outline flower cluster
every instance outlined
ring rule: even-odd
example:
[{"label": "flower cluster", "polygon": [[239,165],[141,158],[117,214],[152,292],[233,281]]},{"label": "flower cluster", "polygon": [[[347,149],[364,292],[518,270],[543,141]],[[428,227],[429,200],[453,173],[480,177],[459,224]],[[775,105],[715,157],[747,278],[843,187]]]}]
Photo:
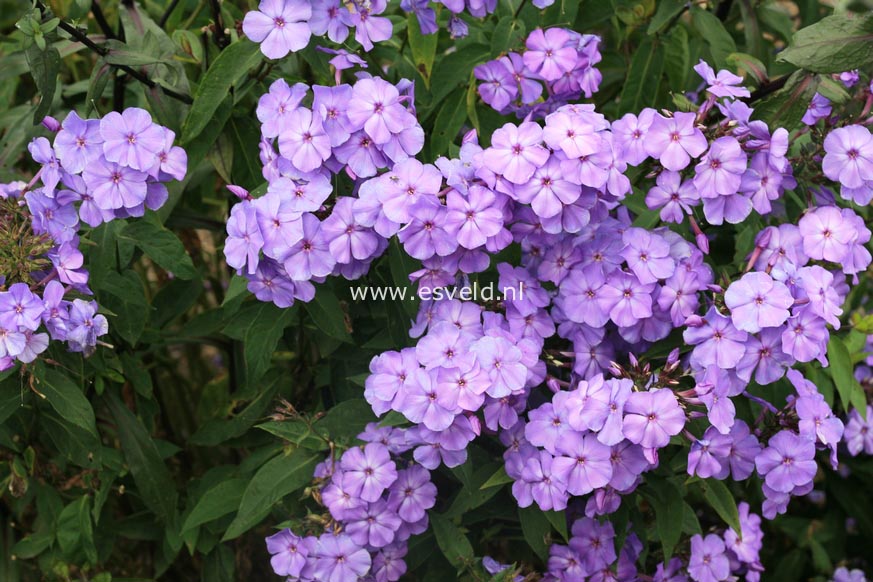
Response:
[{"label": "flower cluster", "polygon": [[476,66],[474,70],[475,77],[481,81],[477,91],[484,102],[503,114],[515,113],[519,119],[529,116],[542,117],[579,97],[580,93],[590,98],[598,89],[603,76],[595,66],[601,59],[599,48],[600,38],[594,35],[582,35],[568,28],[535,29],[526,39],[526,50],[522,54],[511,52],[495,60]]},{"label": "flower cluster", "polygon": [[[612,526],[595,520],[618,510],[625,496],[643,484],[643,474],[659,468],[663,450],[678,443],[688,448],[686,473],[699,478],[743,481],[759,476],[765,500],[760,512],[768,520],[785,511],[791,497],[810,493],[820,450],[834,463],[845,426],[803,371],[814,359],[826,367],[831,330],[839,330],[849,286],[870,264],[870,232],[861,216],[822,190],[793,221],[786,218],[784,194],[811,176],[793,171],[787,131],[753,120],[739,76],[698,64],[708,94],[696,112],[643,111],[611,122],[589,105],[559,105],[540,123],[528,120],[497,129],[484,149],[473,132],[466,134],[457,159],[440,158],[432,165],[415,161],[410,150],[390,164],[356,167],[328,150],[310,155],[306,139],[294,141],[295,160],[265,160],[270,189],[265,197],[236,206],[255,207],[269,196],[282,172],[298,173],[334,158],[355,180],[351,196],[318,196],[318,210],[303,220],[308,261],[290,261],[308,280],[339,273],[350,279],[361,276],[393,236],[423,267],[410,276],[420,289],[464,284],[491,266],[491,256],[514,244],[521,248],[521,263],[496,262],[502,301],[482,304],[454,299],[423,300],[410,332],[416,346],[373,358],[363,394],[378,416],[394,409],[413,424],[413,458],[426,469],[463,464],[468,444],[483,434],[496,435],[505,446],[504,465],[518,504],[554,511],[574,506],[583,515],[570,545],[552,547],[551,580],[576,580],[599,572],[605,580],[622,571],[635,576],[638,541],[630,535],[619,557],[612,553]],[[756,581],[760,572],[760,518],[744,505],[741,531],[693,537],[689,561],[674,560],[660,567],[656,580],[721,581],[736,573]],[[825,175],[841,185],[845,200],[855,200],[870,188],[864,178],[869,132],[861,125],[846,125],[830,132],[822,145]],[[773,222],[749,236],[751,251],[733,271],[716,276],[707,262],[710,244],[725,225],[743,222],[753,211]],[[369,115],[346,114],[359,132],[378,145],[398,134],[384,118],[393,98],[355,104]],[[861,416],[850,418],[850,448],[856,452],[869,446]],[[251,272],[263,243],[251,252],[231,251],[228,262]],[[788,396],[763,398],[760,388],[785,378],[793,388]],[[241,229],[234,221],[229,245],[251,244],[262,231]],[[658,355],[652,348],[672,335],[688,348]],[[521,61],[542,75],[563,63],[527,58]],[[646,206],[672,227],[641,228]],[[627,169],[645,164],[649,172],[636,172],[635,186],[648,194],[634,194]],[[623,200],[638,195],[639,216],[630,215]],[[262,299],[277,301],[267,285],[255,288]],[[563,43],[544,50],[552,60]],[[260,223],[256,213],[245,225]]]},{"label": "flower cluster", "polygon": [[155,123],[145,110],[129,108],[120,113],[112,112],[100,119],[82,119],[73,111],[60,123],[48,117],[43,124],[56,134],[52,143],[45,136],[34,139],[28,147],[33,160],[41,166],[30,183],[19,182],[0,187],[0,202],[4,207],[0,230],[5,236],[16,237],[14,243],[3,247],[10,256],[1,256],[3,277],[0,288],[0,369],[10,368],[17,361],[30,363],[49,346],[49,339],[66,343],[71,351],[89,353],[97,345],[97,338],[108,331],[107,318],[97,313],[97,303],[84,298],[92,294],[88,286],[89,274],[83,267],[83,256],[79,248],[81,223],[94,227],[114,219],[143,216],[146,208],[156,210],[168,199],[167,181],[184,179],[187,169],[186,151],[173,145],[175,136],[172,131]]},{"label": "flower cluster", "polygon": [[355,30],[354,39],[367,51],[371,50],[375,43],[387,40],[391,37],[393,28],[390,19],[380,16],[387,8],[387,0],[260,0],[258,11],[247,12],[243,21],[243,32],[253,41],[259,43],[263,54],[272,59],[280,59],[292,52],[300,51],[308,45],[312,36],[326,36],[335,43],[344,43],[349,36],[351,27]]},{"label": "flower cluster", "polygon": [[227,263],[250,279],[249,288],[260,299],[285,307],[291,305],[295,299],[311,300],[314,294],[313,282],[323,281],[326,276],[339,273],[350,279],[360,276],[387,247],[386,239],[377,233],[380,225],[365,220],[369,213],[362,198],[338,197],[328,217],[321,221],[317,215],[325,215],[325,203],[333,193],[332,177],[341,173],[358,180],[371,176],[393,164],[403,163],[422,149],[424,134],[409,104],[413,84],[406,82],[396,86],[378,78],[363,77],[352,85],[314,86],[311,107],[302,106],[310,88],[302,84],[290,86],[283,80],[275,81],[259,102],[257,114],[262,126],[261,158],[269,187],[262,197],[254,199],[241,188],[231,187],[243,200],[234,206],[228,221],[228,238],[224,250]]},{"label": "flower cluster", "polygon": [[319,498],[330,514],[329,520],[342,532],[301,537],[286,529],[267,538],[267,547],[272,556],[272,567],[277,574],[303,581],[355,582],[369,573],[374,582],[396,582],[406,571],[405,557],[409,536],[424,532],[428,525],[427,510],[435,505],[437,489],[430,479],[430,473],[422,464],[404,459],[400,456],[416,447],[415,459],[419,459],[418,449],[431,446],[418,431],[379,426],[373,423],[358,438],[366,442],[366,446],[350,448],[336,461],[331,457],[316,468],[315,475],[322,483]]}]

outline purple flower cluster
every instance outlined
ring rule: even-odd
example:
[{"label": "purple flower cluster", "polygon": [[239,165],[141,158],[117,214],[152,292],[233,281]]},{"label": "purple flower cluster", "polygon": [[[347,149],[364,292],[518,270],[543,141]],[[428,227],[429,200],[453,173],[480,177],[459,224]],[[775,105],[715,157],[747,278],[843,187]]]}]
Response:
[{"label": "purple flower cluster", "polygon": [[420,151],[425,137],[411,107],[413,85],[405,81],[396,86],[378,78],[363,76],[354,85],[314,86],[309,107],[303,105],[311,89],[302,83],[290,86],[283,80],[275,81],[259,101],[257,115],[261,123],[261,158],[269,187],[264,195],[254,200],[244,189],[230,187],[243,200],[234,206],[227,224],[228,236],[224,250],[227,263],[249,279],[249,288],[258,298],[286,308],[297,299],[308,301],[314,296],[313,282],[323,281],[326,276],[340,274],[352,280],[365,272],[372,261],[387,249],[382,223],[376,223],[371,208],[375,199],[337,197],[328,216],[321,221],[316,213],[324,215],[326,201],[333,193],[332,177],[341,172],[360,182],[397,163],[418,163],[409,158]]},{"label": "purple flower cluster", "polygon": [[379,426],[373,423],[358,438],[366,442],[366,446],[347,449],[337,461],[331,457],[316,468],[315,475],[323,484],[319,496],[340,533],[329,532],[318,536],[299,537],[287,529],[267,538],[267,547],[272,556],[271,564],[276,574],[303,581],[355,582],[367,575],[375,582],[396,582],[406,571],[405,557],[409,536],[424,532],[428,525],[427,511],[435,505],[437,489],[430,479],[430,472],[420,463],[403,459],[401,455],[415,448],[429,447],[416,428],[410,430]]},{"label": "purple flower cluster", "polygon": [[[515,113],[518,118],[533,117],[542,117],[584,94],[587,99],[598,90],[602,77],[601,73],[595,66],[601,59],[599,48],[600,38],[594,35],[583,35],[569,29],[550,28],[533,30],[526,40],[526,50],[522,53],[511,52],[495,60],[476,66],[474,70],[475,77],[481,81],[477,91],[484,102],[503,114]],[[543,99],[544,87],[546,95]]]},{"label": "purple flower cluster", "polygon": [[100,119],[82,119],[73,111],[60,123],[48,117],[43,124],[56,133],[53,143],[44,137],[35,138],[28,146],[31,156],[41,167],[29,184],[13,183],[0,188],[0,201],[11,207],[4,220],[14,221],[18,215],[27,223],[21,227],[32,235],[31,270],[9,279],[7,273],[0,284],[0,369],[10,368],[17,361],[29,363],[48,348],[49,340],[66,342],[70,351],[90,353],[108,330],[107,318],[97,312],[97,302],[83,299],[93,294],[88,286],[89,274],[83,267],[83,255],[79,249],[81,222],[93,228],[115,219],[143,216],[146,209],[156,210],[168,199],[167,181],[184,179],[187,169],[187,154],[174,144],[175,135],[172,131],[153,122],[148,112],[137,108],[129,108],[120,113],[112,112]]},{"label": "purple flower cluster", "polygon": [[[417,345],[374,357],[363,394],[378,416],[393,409],[411,422],[405,446],[424,470],[461,465],[467,458],[467,445],[481,435],[496,436],[505,446],[504,462],[518,506],[582,512],[570,545],[553,547],[548,580],[633,579],[640,543],[630,535],[619,557],[612,550],[613,526],[596,520],[615,511],[672,444],[687,447],[687,473],[698,478],[743,481],[759,476],[765,500],[760,512],[768,520],[785,511],[791,497],[811,492],[821,450],[835,466],[838,442],[845,439],[856,453],[871,446],[866,423],[856,412],[845,426],[802,371],[813,360],[826,367],[831,329],[839,330],[850,282],[870,266],[870,232],[860,215],[823,194],[792,225],[782,208],[784,191],[796,188],[786,131],[750,119],[752,109],[737,99],[749,95],[738,77],[699,64],[708,95],[696,112],[641,111],[611,123],[589,105],[560,105],[539,124],[529,119],[497,129],[484,149],[473,131],[465,136],[458,157],[422,165],[407,148],[401,158],[364,167],[338,154],[332,142],[319,151],[314,119],[327,131],[330,107],[312,105],[321,115],[303,115],[305,129],[289,130],[282,113],[263,117],[268,195],[237,206],[231,219],[228,262],[251,273],[280,263],[293,283],[330,276],[361,277],[394,235],[407,254],[423,264],[411,277],[420,290],[464,285],[491,266],[491,256],[514,244],[522,250],[519,264],[495,263],[502,301],[482,304],[455,299],[423,300],[410,332]],[[693,537],[688,562],[677,558],[660,567],[654,580],[721,581],[740,574],[753,581],[760,577],[761,518],[742,507],[742,531]],[[710,239],[694,218],[697,205],[709,226],[741,223],[754,211],[773,222],[758,232],[749,256],[717,282],[707,259]],[[396,140],[403,125],[390,112],[414,114],[391,97],[372,97],[369,86],[343,114],[354,126],[341,135],[361,134],[377,146]],[[829,133],[824,174],[845,188],[867,188],[864,127],[848,126]],[[263,219],[256,207],[285,204],[269,194],[312,185],[319,165],[355,178],[351,196],[318,195],[311,208],[291,207],[287,219]],[[542,34],[520,61],[544,79],[563,70],[560,41],[534,58]],[[636,195],[665,222],[691,224],[687,239],[680,227],[641,228],[622,202]],[[294,224],[302,209],[302,236],[284,233],[277,242],[294,246],[274,256],[263,225]],[[327,494],[344,483],[331,482],[322,497],[376,503],[389,485],[376,480],[372,493]],[[759,396],[759,388],[785,378],[795,389],[783,402],[772,402]],[[671,336],[681,336],[688,349],[651,357],[651,348]],[[634,194],[626,169],[644,164],[652,170],[636,180],[646,195]],[[365,541],[354,527],[344,526],[345,545]],[[383,531],[366,541],[373,548],[396,539]],[[275,292],[255,284],[259,298],[276,301]],[[737,418],[738,400],[758,418]],[[278,137],[279,157],[268,141]]]},{"label": "purple flower cluster", "polygon": [[280,59],[292,52],[297,52],[307,47],[312,36],[326,36],[335,43],[344,43],[349,36],[351,27],[355,30],[354,39],[367,51],[371,50],[375,43],[387,40],[391,37],[393,28],[390,20],[382,15],[387,6],[387,0],[260,0],[258,11],[247,12],[243,21],[243,32],[253,41],[259,43],[263,54],[271,59]]}]

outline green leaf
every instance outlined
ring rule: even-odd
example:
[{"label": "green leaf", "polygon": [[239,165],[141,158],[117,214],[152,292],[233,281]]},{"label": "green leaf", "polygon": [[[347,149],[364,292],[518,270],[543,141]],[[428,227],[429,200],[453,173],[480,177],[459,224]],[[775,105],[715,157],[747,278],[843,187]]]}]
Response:
[{"label": "green leaf", "polygon": [[[265,378],[256,380],[258,392],[256,397],[239,412],[229,419],[212,419],[203,424],[199,428],[190,438],[190,443],[202,446],[215,446],[233,438],[240,437],[251,427],[267,413],[279,388],[280,372],[274,369],[267,373]],[[248,386],[253,387],[252,383],[247,383]]]},{"label": "green leaf", "polygon": [[246,487],[247,483],[244,479],[236,478],[219,483],[205,492],[191,511],[185,521],[181,531],[183,533],[200,525],[217,519],[235,511],[239,505]]},{"label": "green leaf", "polygon": [[437,115],[430,137],[430,158],[435,158],[448,152],[449,145],[457,136],[467,118],[466,105],[467,90],[460,87],[448,96]]},{"label": "green leaf", "polygon": [[510,14],[500,19],[496,26],[492,37],[491,52],[491,58],[498,58],[502,53],[512,50],[516,45],[520,44],[525,32],[524,21],[514,19]]},{"label": "green leaf", "polygon": [[715,69],[727,69],[727,56],[737,51],[736,43],[721,21],[713,13],[696,6],[691,7],[692,22],[694,27],[709,47]]},{"label": "green leaf", "polygon": [[136,484],[138,493],[147,507],[164,523],[169,523],[175,518],[177,493],[172,477],[160,454],[154,441],[139,419],[130,411],[112,391],[107,391],[105,401],[116,422],[117,433],[125,459]]},{"label": "green leaf", "polygon": [[100,281],[97,290],[99,294],[99,302],[115,315],[108,318],[110,330],[116,332],[131,345],[136,345],[145,328],[150,311],[150,307],[145,294],[140,276],[134,270],[127,270],[122,273],[108,271]]},{"label": "green leaf", "polygon": [[92,564],[96,564],[97,560],[96,548],[94,542],[93,527],[90,514],[90,496],[84,495],[64,507],[58,519],[57,530],[57,541],[63,553],[69,558],[73,558],[78,549],[83,550],[87,558]]},{"label": "green leaf", "polygon": [[450,563],[458,569],[474,560],[474,552],[472,546],[464,533],[450,520],[443,515],[432,513],[430,516],[430,522],[439,547],[443,554]]},{"label": "green leaf", "polygon": [[684,503],[682,494],[678,487],[670,481],[655,478],[648,480],[648,486],[655,494],[652,500],[655,511],[655,520],[658,536],[662,544],[665,562],[669,560],[681,536],[684,516]]},{"label": "green leaf", "polygon": [[466,84],[473,69],[478,64],[489,59],[491,47],[483,44],[471,44],[463,47],[441,59],[431,78],[431,107],[435,107],[460,84]]},{"label": "green leaf", "polygon": [[47,46],[42,50],[35,44],[25,49],[25,55],[29,69],[40,94],[40,101],[33,114],[33,124],[37,125],[49,112],[55,95],[57,84],[57,78],[60,71],[61,57],[58,49],[51,45]]},{"label": "green leaf", "polygon": [[407,30],[408,40],[412,54],[414,63],[426,82],[429,82],[436,54],[439,31],[433,34],[426,35],[422,34],[417,16],[414,12],[410,12],[407,19]]},{"label": "green leaf", "polygon": [[647,30],[647,34],[653,35],[662,31],[670,22],[684,11],[688,4],[685,0],[661,0]]},{"label": "green leaf", "polygon": [[653,101],[657,95],[664,64],[664,51],[660,49],[658,40],[650,37],[645,37],[636,51],[630,65],[624,87],[621,94],[620,109],[622,113],[640,111],[644,106],[654,105]]},{"label": "green leaf", "polygon": [[783,127],[790,131],[798,127],[816,91],[818,84],[818,77],[796,70],[789,78],[784,87],[762,100],[755,108],[752,118],[764,121],[772,128]]},{"label": "green leaf", "polygon": [[258,470],[244,491],[237,515],[227,530],[222,541],[233,539],[252,528],[269,513],[273,505],[284,497],[311,483],[314,467],[323,456],[300,448],[288,455],[282,454],[270,460]]},{"label": "green leaf", "polygon": [[828,371],[832,377],[844,409],[848,411],[851,404],[864,418],[866,415],[866,399],[864,391],[854,376],[854,366],[848,349],[843,341],[835,335],[831,335],[827,348],[827,353],[829,364]]},{"label": "green leaf", "polygon": [[818,75],[819,84],[818,82],[817,92],[832,102],[837,105],[841,105],[849,101],[850,97],[848,92],[842,84],[829,75]]},{"label": "green leaf", "polygon": [[538,557],[544,561],[548,559],[548,547],[551,540],[551,523],[542,510],[540,510],[535,504],[525,508],[519,508],[518,512],[522,530],[525,540]]},{"label": "green leaf", "polygon": [[237,312],[223,330],[226,335],[243,342],[246,368],[246,382],[248,386],[254,386],[266,373],[280,339],[296,313],[296,309],[281,309],[271,303],[257,302],[251,302]]},{"label": "green leaf", "polygon": [[184,246],[174,233],[163,227],[146,220],[137,220],[126,225],[119,238],[128,240],[135,244],[147,255],[159,265],[179,278],[188,280],[197,276],[197,271]]},{"label": "green leaf", "polygon": [[730,527],[736,532],[741,532],[741,528],[736,501],[728,488],[723,482],[712,478],[701,480],[699,483],[702,489],[704,497],[707,502],[724,521]]},{"label": "green leaf", "polygon": [[778,55],[777,60],[790,63],[806,70],[819,73],[837,73],[867,66],[873,62],[873,13],[869,12],[863,15],[838,14],[827,17],[817,23],[796,32],[789,46]]},{"label": "green leaf", "polygon": [[[664,40],[664,69],[673,91],[680,92],[686,88],[688,76],[691,69],[689,39],[687,30],[685,26],[675,26]],[[679,96],[684,98],[684,94],[675,92],[674,97]],[[696,105],[693,110],[697,110]]]},{"label": "green leaf", "polygon": [[561,536],[565,542],[568,541],[567,517],[565,511],[545,511],[544,514],[552,526]]},{"label": "green leaf", "polygon": [[389,244],[388,255],[389,266],[393,283],[398,288],[405,288],[406,295],[407,299],[402,302],[405,312],[411,319],[416,317],[418,310],[418,296],[416,292],[416,286],[412,284],[409,275],[420,268],[420,264],[406,253],[399,242],[396,238],[392,238]]},{"label": "green leaf", "polygon": [[501,486],[514,481],[506,472],[505,466],[502,466],[479,488],[484,490],[489,488]]},{"label": "green leaf", "polygon": [[248,72],[250,68],[262,60],[259,45],[247,40],[241,40],[226,47],[213,62],[201,80],[194,95],[194,101],[183,124],[181,143],[188,144],[210,125],[217,110],[236,82]]},{"label": "green leaf", "polygon": [[0,383],[0,425],[22,407],[24,398],[24,387],[17,375],[13,375],[3,379]]},{"label": "green leaf", "polygon": [[[39,381],[38,388],[45,397],[47,401],[63,419],[83,429],[95,438],[99,438],[93,409],[89,401],[85,396],[81,388],[74,383],[62,373],[54,369],[46,368],[37,377]],[[40,366],[38,370],[44,369]]]},{"label": "green leaf", "polygon": [[728,56],[728,62],[732,68],[740,74],[747,73],[755,85],[761,86],[768,78],[767,68],[760,60],[751,55],[744,53],[733,53]]},{"label": "green leaf", "polygon": [[333,289],[326,285],[322,285],[317,289],[314,299],[310,302],[304,304],[306,310],[319,329],[332,338],[345,342],[352,343],[352,338],[346,326],[345,313]]}]

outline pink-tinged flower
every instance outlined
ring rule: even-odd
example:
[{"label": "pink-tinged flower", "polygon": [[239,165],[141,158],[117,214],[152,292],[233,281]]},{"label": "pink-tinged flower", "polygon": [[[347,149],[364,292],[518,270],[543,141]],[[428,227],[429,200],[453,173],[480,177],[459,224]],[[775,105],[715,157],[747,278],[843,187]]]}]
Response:
[{"label": "pink-tinged flower", "polygon": [[800,283],[809,301],[809,307],[817,315],[823,318],[836,329],[840,329],[840,321],[839,317],[844,312],[841,308],[843,300],[836,288],[833,274],[819,265],[800,268],[797,273],[800,278]]},{"label": "pink-tinged flower", "polygon": [[671,390],[664,388],[641,392],[636,392],[630,395],[624,407],[625,416],[623,426],[624,435],[631,442],[646,448],[660,448],[669,444],[670,437],[680,433],[685,424],[685,415]]},{"label": "pink-tinged flower", "polygon": [[406,523],[413,523],[418,521],[426,516],[426,511],[435,505],[437,490],[436,486],[431,482],[429,471],[422,467],[413,465],[407,469],[399,471],[397,480],[389,487],[388,505],[391,510],[396,512]]},{"label": "pink-tinged flower", "polygon": [[103,140],[103,155],[107,161],[117,163],[121,166],[145,172],[154,167],[158,153],[164,149],[164,129],[153,122],[150,114],[143,109],[133,107],[125,109],[122,113],[110,112],[100,120],[100,133]]},{"label": "pink-tinged flower", "polygon": [[[521,480],[514,483],[512,489],[521,507],[529,506],[534,500],[542,511],[552,510],[560,511],[566,508],[568,499],[566,484],[553,468],[553,457],[545,451],[539,451],[539,454],[527,460],[521,472]],[[527,498],[523,494],[520,499],[517,493],[517,489],[528,488],[529,492]]]},{"label": "pink-tinged flower", "polygon": [[801,218],[798,224],[802,238],[804,253],[814,260],[825,260],[840,263],[848,253],[850,244],[856,233],[853,228],[847,228],[846,222],[839,208],[832,206],[818,207],[807,213]]},{"label": "pink-tinged flower", "polygon": [[261,52],[270,59],[279,59],[286,56],[290,52],[296,52],[308,46],[311,35],[311,31],[307,22],[312,14],[310,3],[305,0],[260,0],[258,11],[251,11],[246,14],[243,21],[243,32],[253,41],[261,44]]},{"label": "pink-tinged flower", "polygon": [[767,447],[757,457],[755,462],[758,473],[765,478],[765,484],[776,492],[789,493],[797,487],[811,483],[817,471],[817,465],[814,459],[815,455],[815,445],[813,440],[800,436],[788,430],[782,430],[770,439]]},{"label": "pink-tinged flower", "polygon": [[782,351],[800,362],[807,362],[817,358],[822,359],[829,336],[824,319],[814,313],[808,305],[796,310],[794,315],[790,317],[782,334]]},{"label": "pink-tinged flower", "polygon": [[407,223],[411,221],[415,215],[411,210],[415,205],[424,206],[429,202],[436,205],[437,197],[442,185],[442,176],[437,168],[430,164],[423,164],[413,157],[395,165],[391,172],[381,177],[376,195],[382,204],[382,209],[387,217],[394,222]]},{"label": "pink-tinged flower", "polygon": [[508,123],[493,133],[492,146],[484,151],[484,162],[491,171],[501,175],[514,184],[526,184],[532,177],[536,169],[544,164],[549,157],[549,152],[541,145],[542,137],[542,130],[538,124],[531,122],[525,122],[518,126]]},{"label": "pink-tinged flower", "polygon": [[683,333],[683,337],[686,343],[695,346],[691,358],[693,362],[703,368],[713,364],[723,369],[733,369],[744,355],[745,349],[744,343],[747,339],[748,334],[735,328],[730,318],[720,313],[712,306],[698,326],[694,327],[688,327]]},{"label": "pink-tinged flower", "polygon": [[321,224],[316,216],[305,212],[302,217],[303,237],[290,248],[283,260],[285,269],[291,279],[295,281],[307,281],[315,277],[324,277],[331,273],[336,263],[334,256],[330,252],[327,240],[321,231]]},{"label": "pink-tinged flower", "polygon": [[648,155],[659,160],[666,169],[673,171],[679,171],[687,167],[692,158],[696,158],[706,151],[708,143],[702,132],[694,126],[696,114],[692,112],[676,112],[669,118],[659,114],[655,115],[645,141],[645,148]]},{"label": "pink-tinged flower", "polygon": [[537,29],[530,33],[526,41],[527,50],[523,57],[525,66],[533,72],[538,74],[547,81],[553,81],[559,79],[566,73],[573,71],[577,64],[578,58],[576,50],[570,42],[570,36],[565,29],[557,28],[550,28],[545,31]]},{"label": "pink-tinged flower", "polygon": [[44,309],[44,304],[37,295],[31,292],[27,284],[23,283],[15,283],[10,286],[7,291],[0,292],[0,326],[10,329],[18,327],[34,331],[38,328]]},{"label": "pink-tinged flower", "polygon": [[736,138],[729,136],[725,136],[715,140],[708,151],[695,168],[694,185],[703,199],[714,198],[736,194],[740,187],[743,175],[747,167],[747,158]]},{"label": "pink-tinged flower", "polygon": [[518,201],[530,205],[539,217],[550,218],[561,213],[565,205],[570,205],[580,197],[581,193],[579,186],[565,179],[561,170],[561,164],[556,158],[550,158],[548,162],[536,170],[531,180],[525,184],[517,186],[514,190]]},{"label": "pink-tinged flower", "polygon": [[480,366],[489,375],[490,383],[487,389],[487,394],[493,398],[502,398],[521,391],[524,387],[527,376],[527,369],[524,363],[522,351],[506,339],[502,337],[486,336],[474,342],[470,350],[475,353]]},{"label": "pink-tinged flower", "polygon": [[394,541],[396,533],[402,524],[402,520],[397,513],[388,507],[387,503],[383,498],[379,500],[348,512],[344,518],[344,532],[351,538],[353,542],[361,546],[369,546],[373,548],[381,548],[390,544]]},{"label": "pink-tinged flower", "polygon": [[725,551],[724,541],[717,534],[708,534],[705,538],[698,534],[691,538],[691,554],[688,567],[689,576],[696,582],[719,582],[727,580],[731,572],[730,561]]},{"label": "pink-tinged flower", "polygon": [[699,205],[700,196],[691,180],[683,182],[680,173],[665,170],[658,175],[655,185],[648,192],[645,199],[647,207],[651,209],[660,209],[660,219],[666,222],[681,223],[686,214],[691,214],[691,207]]},{"label": "pink-tinged flower", "polygon": [[862,188],[873,175],[873,136],[866,127],[859,125],[851,125],[835,129],[828,134],[824,142],[825,155],[822,161],[822,170],[827,177],[848,188]]},{"label": "pink-tinged flower", "polygon": [[708,85],[707,91],[716,97],[723,98],[727,97],[742,98],[746,98],[750,96],[750,92],[745,87],[739,86],[743,81],[743,78],[734,74],[727,70],[719,70],[717,74],[706,62],[701,59],[698,64],[693,67],[696,72],[701,76]]},{"label": "pink-tinged flower", "polygon": [[441,389],[433,377],[436,373],[432,374],[424,370],[416,370],[398,407],[399,411],[411,421],[417,423],[422,423],[431,431],[444,431],[453,423],[456,412],[460,412],[458,405],[458,395],[456,391]]},{"label": "pink-tinged flower", "polygon": [[731,320],[737,329],[751,333],[756,333],[765,328],[772,328],[781,326],[788,318],[790,314],[789,309],[794,303],[794,299],[790,291],[783,283],[773,280],[769,274],[761,272],[752,272],[746,274],[739,280],[732,283],[725,293],[725,304],[731,311]]},{"label": "pink-tinged flower", "polygon": [[550,148],[561,151],[569,158],[577,158],[594,154],[601,149],[603,142],[599,132],[607,127],[605,122],[595,125],[596,117],[573,113],[565,110],[561,110],[549,115],[546,119],[546,123],[543,133],[544,140]]},{"label": "pink-tinged flower", "polygon": [[447,196],[447,211],[445,221],[445,228],[448,233],[456,237],[461,246],[468,249],[475,249],[483,246],[488,238],[496,235],[503,227],[503,214],[497,207],[495,194],[490,190],[484,187],[476,185],[471,188],[466,196],[454,190],[450,191]]},{"label": "pink-tinged flower", "polygon": [[312,14],[309,19],[309,25],[313,35],[322,36],[326,34],[330,40],[341,45],[348,37],[348,27],[349,23],[348,10],[341,5],[341,0],[310,0]]},{"label": "pink-tinged flower", "polygon": [[271,565],[275,573],[280,576],[298,577],[306,563],[315,545],[315,538],[302,538],[296,535],[289,529],[285,529],[265,539],[268,551],[271,555]]}]

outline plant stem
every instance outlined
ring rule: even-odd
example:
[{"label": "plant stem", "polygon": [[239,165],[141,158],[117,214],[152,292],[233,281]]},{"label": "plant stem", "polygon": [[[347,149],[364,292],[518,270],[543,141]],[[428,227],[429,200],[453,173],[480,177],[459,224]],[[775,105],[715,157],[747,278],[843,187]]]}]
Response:
[{"label": "plant stem", "polygon": [[172,0],[168,6],[165,10],[158,23],[158,25],[162,28],[165,26],[170,16],[175,9],[179,5],[179,0]]},{"label": "plant stem", "polygon": [[214,39],[216,44],[220,50],[226,47],[230,42],[225,32],[221,13],[220,0],[210,0],[210,7],[213,15],[214,25]]},{"label": "plant stem", "polygon": [[96,0],[92,0],[91,11],[98,25],[108,39],[116,39],[117,37],[115,33],[109,24],[100,6]]}]

